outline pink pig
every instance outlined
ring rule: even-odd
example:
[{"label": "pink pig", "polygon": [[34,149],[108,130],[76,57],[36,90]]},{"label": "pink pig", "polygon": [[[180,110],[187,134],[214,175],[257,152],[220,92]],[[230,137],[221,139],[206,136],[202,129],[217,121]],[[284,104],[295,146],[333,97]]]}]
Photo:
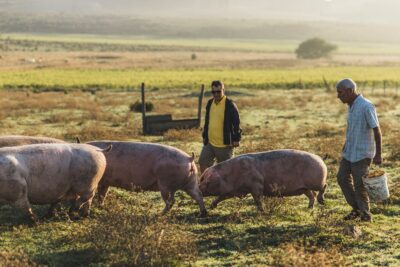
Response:
[{"label": "pink pig", "polygon": [[309,199],[309,208],[313,207],[316,194],[314,191],[319,191],[317,198],[319,203],[323,205],[324,199],[324,193],[326,188],[327,168],[322,159],[316,155],[304,151],[294,150],[273,150],[273,151],[245,154],[239,156],[218,164],[207,169],[202,175],[200,179],[200,189],[204,196],[219,196],[212,204],[212,208],[216,207],[218,203],[228,198],[236,196],[242,196],[251,193],[259,210],[263,210],[261,200],[263,196],[291,196],[305,194]]},{"label": "pink pig", "polygon": [[191,157],[184,152],[174,147],[158,144],[135,142],[109,141],[95,141],[87,143],[100,148],[105,148],[112,144],[112,150],[106,154],[107,166],[104,175],[99,184],[98,193],[101,201],[103,202],[109,187],[112,186],[133,191],[160,191],[163,199],[166,205],[163,211],[165,213],[170,210],[175,201],[174,195],[177,190],[183,190],[193,198],[199,205],[201,216],[207,215],[202,196],[198,186],[197,175],[197,169],[194,160],[194,156]]}]

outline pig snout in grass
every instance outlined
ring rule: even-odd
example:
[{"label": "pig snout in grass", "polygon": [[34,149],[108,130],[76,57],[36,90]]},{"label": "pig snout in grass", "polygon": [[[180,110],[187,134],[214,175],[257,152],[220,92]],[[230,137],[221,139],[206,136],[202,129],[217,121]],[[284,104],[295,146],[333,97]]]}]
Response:
[{"label": "pig snout in grass", "polygon": [[327,168],[321,158],[316,155],[304,151],[294,150],[273,150],[273,151],[245,154],[218,164],[209,168],[201,175],[199,187],[204,196],[218,196],[213,202],[210,208],[215,208],[219,202],[232,197],[239,196],[243,196],[249,193],[251,194],[259,210],[263,210],[261,201],[263,196],[292,196],[304,194],[309,198],[309,208],[312,208],[315,202],[316,192],[318,192],[317,200],[322,205],[324,201],[324,193],[326,189]]}]

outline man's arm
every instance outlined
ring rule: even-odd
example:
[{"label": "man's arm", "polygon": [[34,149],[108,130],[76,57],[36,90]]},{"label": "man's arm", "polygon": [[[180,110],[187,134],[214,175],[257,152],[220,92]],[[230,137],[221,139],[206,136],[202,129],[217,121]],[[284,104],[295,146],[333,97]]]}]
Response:
[{"label": "man's arm", "polygon": [[380,165],[382,162],[381,151],[382,143],[381,132],[379,126],[375,128],[373,128],[373,129],[375,141],[376,147],[376,154],[373,160],[373,163],[377,165]]},{"label": "man's arm", "polygon": [[240,145],[241,135],[240,120],[238,108],[234,102],[232,102],[232,115],[233,133],[233,145],[234,147],[238,147]]},{"label": "man's arm", "polygon": [[210,99],[207,104],[206,107],[206,111],[205,115],[204,126],[202,132],[203,144],[206,145],[207,141],[207,137],[209,121],[209,116],[210,108],[212,103],[212,99]]}]

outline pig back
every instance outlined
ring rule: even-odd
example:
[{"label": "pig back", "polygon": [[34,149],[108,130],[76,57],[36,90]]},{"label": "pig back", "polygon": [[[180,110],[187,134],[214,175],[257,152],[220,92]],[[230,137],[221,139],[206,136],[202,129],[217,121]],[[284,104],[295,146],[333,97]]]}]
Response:
[{"label": "pig back", "polygon": [[53,143],[65,143],[65,141],[59,139],[46,137],[23,136],[21,135],[9,135],[7,136],[0,136],[0,147],[4,147],[15,146],[32,144]]},{"label": "pig back", "polygon": [[157,180],[166,176],[172,176],[176,173],[176,179],[180,179],[181,172],[190,170],[189,156],[181,150],[165,145],[139,142],[119,141],[93,141],[87,143],[100,148],[105,148],[111,144],[113,148],[110,152],[105,155],[107,163],[106,170],[100,184],[108,186],[115,186],[130,190],[158,190],[157,184]]},{"label": "pig back", "polygon": [[257,163],[257,168],[264,177],[264,192],[266,195],[273,194],[292,195],[297,194],[300,189],[309,189],[314,191],[318,191],[323,189],[326,183],[327,170],[326,166],[320,157],[308,152],[296,150],[275,150],[270,152],[257,153],[253,155]]}]

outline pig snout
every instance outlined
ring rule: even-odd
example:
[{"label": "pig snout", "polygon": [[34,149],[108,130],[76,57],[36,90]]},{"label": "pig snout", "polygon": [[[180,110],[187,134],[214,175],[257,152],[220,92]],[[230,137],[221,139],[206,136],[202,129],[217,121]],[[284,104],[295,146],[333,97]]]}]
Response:
[{"label": "pig snout", "polygon": [[202,194],[204,197],[209,196],[210,196],[210,194],[207,189],[207,185],[204,181],[200,183],[199,188],[202,193]]}]

